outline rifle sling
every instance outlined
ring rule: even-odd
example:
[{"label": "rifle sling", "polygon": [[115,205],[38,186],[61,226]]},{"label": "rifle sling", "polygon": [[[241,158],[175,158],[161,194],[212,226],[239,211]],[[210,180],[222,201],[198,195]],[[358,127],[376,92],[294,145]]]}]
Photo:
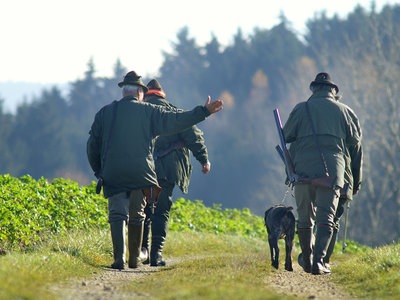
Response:
[{"label": "rifle sling", "polygon": [[102,171],[104,168],[106,155],[108,151],[110,144],[111,139],[114,127],[116,116],[117,109],[118,105],[117,105],[118,103],[115,99],[112,104],[112,108],[113,112],[112,113],[112,118],[110,127],[109,134],[107,142],[106,147],[103,154],[101,164],[101,169],[99,173],[99,177],[101,177]]}]

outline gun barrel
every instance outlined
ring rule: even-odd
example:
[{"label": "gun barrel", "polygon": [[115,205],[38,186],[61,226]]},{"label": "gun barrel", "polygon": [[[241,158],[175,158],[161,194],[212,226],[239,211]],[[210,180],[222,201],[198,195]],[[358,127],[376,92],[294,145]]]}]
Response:
[{"label": "gun barrel", "polygon": [[285,162],[285,159],[284,154],[282,148],[278,145],[277,144],[275,148],[279,155],[282,161]]},{"label": "gun barrel", "polygon": [[278,128],[278,132],[280,140],[281,145],[282,147],[287,144],[286,143],[282,130],[282,124],[281,119],[279,114],[279,110],[277,108],[273,110],[274,115],[276,124]]},{"label": "gun barrel", "polygon": [[286,146],[286,142],[284,137],[282,125],[281,120],[279,113],[279,111],[276,107],[273,111],[278,132],[280,140],[280,149],[276,148],[276,149],[283,160],[285,164],[287,175],[290,183],[294,184],[297,181],[298,177],[295,173],[294,168],[293,162],[292,161],[288,150]]}]

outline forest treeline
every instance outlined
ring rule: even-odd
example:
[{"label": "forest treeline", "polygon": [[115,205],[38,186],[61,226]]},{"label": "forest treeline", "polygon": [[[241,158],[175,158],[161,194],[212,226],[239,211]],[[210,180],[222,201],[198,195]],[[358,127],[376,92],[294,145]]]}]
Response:
[{"label": "forest treeline", "polygon": [[[262,215],[269,206],[281,203],[296,206],[291,192],[284,183],[285,175],[283,165],[275,149],[278,140],[273,113],[273,108],[279,108],[283,123],[295,104],[308,98],[310,94],[309,85],[319,71],[327,71],[338,85],[343,102],[353,108],[360,120],[363,131],[364,161],[364,176],[361,190],[350,206],[347,238],[369,245],[387,244],[399,240],[400,226],[399,164],[400,160],[400,5],[388,5],[377,11],[372,3],[369,9],[358,6],[344,18],[334,16],[329,18],[323,12],[307,21],[307,34],[299,36],[283,15],[279,24],[269,29],[256,28],[246,37],[239,28],[230,44],[223,47],[214,36],[204,45],[198,45],[186,26],[178,32],[172,51],[163,53],[164,59],[157,78],[163,86],[170,101],[177,106],[187,110],[204,103],[208,95],[225,100],[224,110],[198,125],[204,132],[212,168],[210,174],[202,175],[199,164],[193,159],[193,175],[187,199],[201,199],[207,206],[217,202],[228,208],[250,208],[253,213]],[[117,84],[131,68],[141,74],[134,66],[124,66],[116,59],[113,76],[109,78],[97,76],[95,62],[90,58],[83,78],[70,82],[67,96],[56,86],[46,89],[29,101],[18,106],[15,113],[6,113],[0,100],[0,173],[18,177],[27,174],[35,178],[70,178],[85,186],[95,179],[86,158],[86,144],[89,130],[95,114],[102,106],[122,97]],[[152,78],[144,78],[145,84]]]}]

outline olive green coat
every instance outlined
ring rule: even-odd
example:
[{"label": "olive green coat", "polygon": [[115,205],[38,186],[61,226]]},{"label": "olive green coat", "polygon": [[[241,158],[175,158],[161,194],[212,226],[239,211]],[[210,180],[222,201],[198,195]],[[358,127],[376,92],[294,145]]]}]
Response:
[{"label": "olive green coat", "polygon": [[[198,162],[202,165],[206,164],[208,161],[208,154],[204,139],[203,132],[195,125],[190,128],[173,135],[159,136],[156,141],[154,152],[156,158],[155,162],[157,177],[160,180],[165,180],[173,184],[177,184],[183,193],[187,193],[192,172],[192,166],[190,162],[190,150]],[[152,104],[159,105],[171,110],[177,110],[177,108],[163,98],[157,95],[147,95],[145,101]],[[182,147],[174,150],[172,146],[178,142],[182,143]],[[161,153],[166,153],[161,157],[156,157]]]},{"label": "olive green coat", "polygon": [[309,109],[316,133],[318,137],[319,144],[327,165],[329,175],[337,177],[335,184],[340,187],[343,187],[345,182],[351,183],[351,189],[359,189],[362,178],[362,151],[361,142],[362,136],[361,129],[358,118],[352,110],[346,105],[337,101],[332,93],[324,90],[319,90],[312,95],[307,102],[302,102],[295,106],[283,128],[284,135],[287,143],[290,143],[290,153],[294,164],[295,170],[298,175],[310,178],[325,177],[325,169],[319,152],[306,109],[306,103],[308,102]]},{"label": "olive green coat", "polygon": [[154,138],[163,134],[172,134],[186,129],[203,120],[210,114],[204,106],[197,106],[192,111],[180,112],[168,111],[159,106],[138,101],[132,97],[125,97],[117,102],[117,111],[108,151],[103,159],[110,134],[110,130],[113,113],[113,103],[104,107],[97,112],[89,134],[90,134],[87,144],[87,154],[89,162],[96,176],[101,176],[104,180],[104,196],[108,197],[121,192],[150,187],[158,184],[157,181],[153,156]]}]

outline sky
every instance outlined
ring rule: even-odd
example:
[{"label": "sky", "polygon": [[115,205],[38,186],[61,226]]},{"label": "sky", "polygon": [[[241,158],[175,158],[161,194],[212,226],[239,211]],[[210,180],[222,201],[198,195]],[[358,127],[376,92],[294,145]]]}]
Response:
[{"label": "sky", "polygon": [[400,0],[302,0],[248,0],[244,1],[228,0],[203,0],[199,1],[181,0],[16,0],[9,1],[2,0],[0,4],[0,100],[5,111],[13,113],[19,104],[28,101],[41,94],[42,89],[57,85],[64,93],[68,93],[68,84],[83,77],[89,61],[93,60],[97,76],[112,77],[115,63],[119,59],[124,67],[134,71],[146,78],[158,76],[158,71],[163,62],[163,53],[172,53],[178,32],[184,27],[188,28],[189,38],[194,38],[198,46],[203,46],[215,36],[222,46],[231,45],[235,34],[240,29],[245,37],[253,34],[255,29],[270,29],[280,23],[280,16],[284,15],[300,38],[306,33],[306,22],[324,12],[329,17],[338,16],[344,19],[358,4],[370,12],[373,1],[378,12],[385,4],[399,4]]},{"label": "sky", "polygon": [[[180,0],[152,0],[148,1],[126,0],[14,0],[0,2],[0,35],[1,39],[0,58],[0,82],[9,81],[25,81],[43,83],[63,83],[70,82],[82,77],[87,68],[88,60],[93,59],[98,76],[111,76],[116,60],[120,59],[123,66],[144,76],[157,76],[157,72],[163,61],[162,52],[170,52],[179,30],[186,26],[189,30],[189,36],[195,39],[198,45],[203,45],[211,40],[213,34],[222,45],[231,44],[234,36],[239,28],[247,35],[251,34],[255,28],[269,29],[278,24],[282,13],[292,24],[294,29],[301,34],[305,32],[305,21],[326,10],[328,18],[336,14],[343,18],[359,4],[369,10],[372,0],[338,0],[332,1],[310,0],[305,1],[291,0],[270,1],[262,0],[231,1],[221,0],[204,0],[200,1]],[[378,11],[385,4],[393,4],[400,1],[384,0],[375,0]]]}]

